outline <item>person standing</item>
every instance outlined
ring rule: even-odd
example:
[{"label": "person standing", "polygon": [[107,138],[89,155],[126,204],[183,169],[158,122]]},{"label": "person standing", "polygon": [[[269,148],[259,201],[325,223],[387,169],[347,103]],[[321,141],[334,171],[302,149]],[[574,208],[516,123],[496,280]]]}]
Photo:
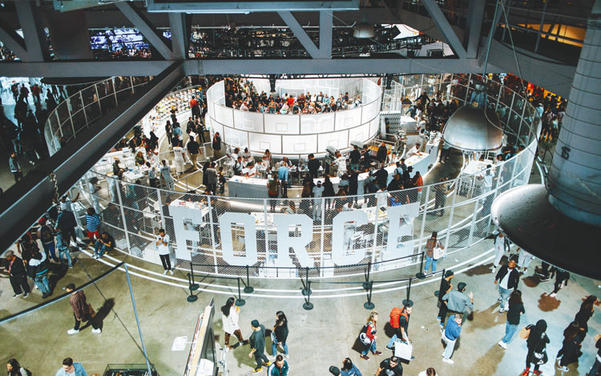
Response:
[{"label": "person standing", "polygon": [[157,248],[164,270],[163,274],[167,274],[168,271],[173,276],[173,269],[171,268],[170,255],[170,251],[169,247],[170,237],[166,234],[164,229],[161,228],[158,235],[156,239],[156,243]]},{"label": "person standing", "polygon": [[62,367],[57,372],[55,376],[87,376],[87,374],[81,363],[77,362],[74,362],[72,358],[68,357],[63,360]]},{"label": "person standing", "polygon": [[376,376],[403,376],[403,369],[400,362],[400,358],[393,356],[384,360],[380,363],[378,368],[376,372]]},{"label": "person standing", "polygon": [[437,319],[440,323],[441,328],[444,327],[444,320],[446,317],[448,309],[446,303],[442,298],[447,294],[452,291],[452,285],[451,281],[454,277],[454,272],[451,270],[446,270],[438,291],[439,310],[438,314]]},{"label": "person standing", "polygon": [[347,357],[343,361],[343,362],[340,375],[343,376],[362,376],[362,374],[359,370],[353,363],[351,359]]},{"label": "person standing", "polygon": [[560,360],[558,369],[563,372],[569,372],[567,365],[577,362],[582,352],[580,351],[581,345],[581,340],[585,338],[580,336],[580,326],[578,322],[572,322],[563,332],[564,337],[561,348],[557,354],[556,358]]},{"label": "person standing", "polygon": [[281,163],[279,168],[278,169],[278,178],[280,182],[281,190],[281,197],[284,198],[288,198],[287,193],[289,177],[289,168],[286,159],[284,159]]},{"label": "person standing", "polygon": [[311,178],[314,179],[318,177],[319,175],[319,169],[321,166],[320,161],[314,158],[316,157],[312,153],[308,155],[307,169],[308,168]]},{"label": "person standing", "polygon": [[517,270],[516,265],[516,260],[513,255],[507,264],[502,266],[497,273],[493,284],[498,284],[500,306],[499,313],[506,312],[507,310],[507,301],[512,290],[517,289],[520,274]]},{"label": "person standing", "polygon": [[[442,299],[445,301],[449,312],[456,314],[462,315],[467,313],[473,309],[473,293],[465,294],[465,292],[467,285],[465,282],[459,282],[457,286],[457,290],[454,290],[444,295]],[[442,317],[442,322],[445,322],[445,317]],[[449,317],[449,321],[451,320]]]},{"label": "person standing", "polygon": [[7,366],[7,376],[28,376],[32,373],[20,365],[20,363],[15,358],[11,358],[7,363],[6,368]]},{"label": "person standing", "polygon": [[212,142],[212,147],[214,154],[214,158],[217,158],[221,157],[221,149],[222,147],[221,142],[221,138],[219,132],[215,132]]},{"label": "person standing", "polygon": [[11,152],[9,159],[9,167],[10,171],[13,175],[16,183],[22,180],[23,176],[22,169],[20,163],[17,158],[15,152]]},{"label": "person standing", "polygon": [[555,267],[556,270],[555,275],[556,279],[554,285],[554,290],[547,296],[552,297],[556,297],[559,290],[563,287],[567,286],[567,282],[570,276],[570,273],[565,270]]},{"label": "person standing", "polygon": [[[226,302],[220,309],[222,313],[222,319],[223,327],[225,334],[225,345],[226,351],[236,348],[242,344],[248,343],[248,341],[244,340],[239,325],[239,318],[240,310],[239,306],[235,306],[235,297],[230,297]],[[229,345],[230,338],[233,334],[237,337],[238,341],[233,347]]]},{"label": "person standing", "polygon": [[509,298],[509,307],[508,311],[505,332],[505,336],[497,344],[504,349],[507,349],[507,345],[511,340],[516,331],[520,321],[521,314],[525,313],[525,311],[521,296],[521,291],[516,289],[511,294]]},{"label": "person standing", "polygon": [[27,297],[31,291],[27,279],[27,274],[23,260],[15,255],[13,251],[8,251],[6,254],[6,258],[7,262],[5,267],[8,272],[9,276],[9,280],[13,289],[14,293],[13,298],[17,297],[23,293],[23,297]]},{"label": "person standing", "polygon": [[173,178],[170,172],[170,168],[168,165],[166,160],[162,160],[162,165],[160,169],[160,173],[163,178],[164,181],[167,189],[173,191],[175,187],[175,183]]},{"label": "person standing", "polygon": [[99,239],[100,235],[99,231],[100,227],[100,218],[96,212],[94,208],[90,207],[87,211],[85,219],[86,219],[86,223],[87,235],[91,244],[95,240]]},{"label": "person standing", "polygon": [[443,334],[443,341],[445,342],[446,346],[442,355],[442,360],[447,363],[452,364],[455,362],[451,358],[453,354],[454,349],[456,342],[459,337],[461,332],[462,318],[462,314],[452,314],[449,318]]},{"label": "person standing", "polygon": [[206,187],[207,191],[214,195],[216,194],[217,180],[218,176],[217,171],[215,168],[215,163],[211,162],[209,166],[205,171],[204,173],[206,176]]},{"label": "person standing", "polygon": [[275,212],[275,211],[277,204],[277,200],[279,192],[279,181],[277,175],[278,174],[271,174],[271,176],[267,183],[268,195],[270,199],[269,201],[271,210],[271,212]]},{"label": "person standing", "polygon": [[289,366],[287,362],[282,355],[277,355],[274,363],[270,368],[270,372],[269,370],[268,376],[288,376],[289,370]]},{"label": "person standing", "polygon": [[63,236],[61,232],[56,233],[56,247],[58,251],[58,257],[60,262],[62,263],[64,258],[69,268],[72,268],[72,259],[70,253],[69,247],[68,246],[65,242]]},{"label": "person standing", "polygon": [[426,256],[425,254],[426,261],[425,266],[424,273],[428,273],[428,269],[430,268],[430,263],[432,266],[431,272],[436,272],[436,267],[437,259],[434,254],[434,249],[438,247],[443,251],[444,248],[440,241],[438,241],[437,237],[437,233],[435,230],[431,235],[431,236],[427,241],[425,246],[426,250]]},{"label": "person standing", "polygon": [[434,186],[435,196],[435,203],[434,212],[438,211],[438,214],[441,218],[444,214],[444,208],[446,204],[446,200],[447,196],[445,196],[449,193],[446,182],[446,177],[442,177],[437,185]]},{"label": "person standing", "polygon": [[394,345],[396,338],[406,343],[410,342],[409,341],[408,334],[408,329],[409,321],[412,310],[413,304],[413,300],[407,300],[409,301],[404,301],[404,305],[398,314],[397,323],[393,326],[393,314],[391,311],[391,325],[394,329],[396,325],[396,329],[396,332],[386,348],[392,349]]},{"label": "person standing", "polygon": [[371,351],[373,355],[380,355],[382,352],[377,351],[376,342],[377,337],[376,334],[376,329],[378,317],[378,313],[376,311],[372,311],[369,317],[365,326],[364,325],[365,330],[360,334],[364,335],[364,339],[363,343],[366,347],[362,352],[360,356],[362,359],[369,360],[368,352]]},{"label": "person standing", "polygon": [[34,283],[42,293],[42,298],[45,298],[51,295],[51,290],[49,285],[48,276],[49,269],[48,268],[48,260],[45,252],[36,251],[28,264],[28,269],[30,277],[34,278]]},{"label": "person standing", "polygon": [[197,161],[200,149],[200,145],[198,143],[194,138],[190,138],[190,139],[187,144],[187,149],[190,155],[190,158],[192,163],[193,169],[197,169]]},{"label": "person standing", "polygon": [[66,286],[65,291],[71,294],[69,301],[72,308],[75,324],[73,328],[68,330],[67,333],[71,335],[79,333],[81,322],[84,321],[88,322],[93,328],[91,333],[100,334],[102,331],[94,318],[95,313],[91,305],[87,303],[86,297],[82,289],[75,292],[75,285],[71,283]]},{"label": "person standing", "polygon": [[495,258],[491,267],[491,271],[495,272],[495,270],[499,265],[502,258],[509,249],[509,245],[504,233],[499,231],[499,232],[494,239]]},{"label": "person standing", "polygon": [[533,375],[536,376],[540,375],[539,367],[546,363],[548,359],[546,352],[546,346],[550,341],[546,334],[547,324],[545,320],[540,320],[534,325],[528,325],[526,328],[530,331],[527,340],[527,345],[528,351],[526,359],[526,367],[520,376],[528,376],[530,372],[530,365],[533,364]]},{"label": "person standing", "polygon": [[265,354],[265,329],[263,325],[259,323],[257,319],[251,321],[251,328],[253,332],[250,337],[249,340],[251,351],[249,354],[249,358],[254,358],[256,362],[256,366],[254,369],[255,372],[261,372],[263,364],[268,367],[271,363]]},{"label": "person standing", "polygon": [[58,215],[57,220],[57,229],[62,232],[64,240],[70,245],[71,240],[77,247],[77,240],[75,234],[75,228],[77,225],[74,214],[71,210],[67,209],[62,209]]},{"label": "person standing", "polygon": [[317,221],[321,220],[322,212],[322,203],[323,199],[322,198],[325,187],[322,184],[321,180],[318,180],[316,185],[312,188],[313,198],[313,220]]},{"label": "person standing", "polygon": [[38,237],[41,241],[45,252],[47,257],[52,259],[54,261],[58,261],[56,254],[54,236],[54,231],[50,224],[48,223],[46,218],[44,216],[37,222],[41,225],[37,232]]},{"label": "person standing", "polygon": [[288,326],[287,318],[283,311],[277,311],[276,314],[276,321],[273,329],[272,342],[272,355],[275,356],[277,355],[277,347],[278,345],[283,349],[285,358],[288,358],[288,347],[286,343],[287,338],[289,333]]}]

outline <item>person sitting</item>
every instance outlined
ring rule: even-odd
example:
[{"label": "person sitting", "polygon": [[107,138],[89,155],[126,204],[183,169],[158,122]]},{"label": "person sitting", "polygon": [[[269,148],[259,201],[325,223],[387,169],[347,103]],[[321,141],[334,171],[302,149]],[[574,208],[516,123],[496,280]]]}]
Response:
[{"label": "person sitting", "polygon": [[112,236],[108,232],[104,231],[100,237],[96,242],[94,252],[94,258],[99,259],[107,252],[113,249],[114,245],[114,240]]}]

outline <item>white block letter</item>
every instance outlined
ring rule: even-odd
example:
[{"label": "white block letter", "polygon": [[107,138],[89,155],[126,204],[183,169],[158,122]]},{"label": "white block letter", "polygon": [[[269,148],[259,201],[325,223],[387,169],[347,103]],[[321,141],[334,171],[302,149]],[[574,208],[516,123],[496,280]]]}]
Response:
[{"label": "white block letter", "polygon": [[[256,228],[254,218],[248,214],[244,213],[227,212],[219,217],[219,223],[221,235],[222,249],[222,256],[225,262],[231,265],[243,266],[250,265],[254,265],[257,261],[256,232]],[[233,249],[232,232],[232,223],[241,224],[244,230],[245,248],[245,256],[240,256],[234,255]]]},{"label": "white block letter", "polygon": [[169,214],[173,217],[174,235],[174,239],[170,239],[176,242],[177,246],[175,252],[178,259],[191,260],[190,252],[187,247],[187,241],[191,241],[195,245],[199,243],[200,239],[198,231],[188,229],[188,225],[189,227],[202,224],[202,214],[200,210],[181,206],[169,206]]},{"label": "white block letter", "polygon": [[400,238],[404,236],[412,236],[414,220],[418,215],[419,211],[419,203],[411,203],[411,204],[389,207],[387,211],[389,222],[387,245],[383,255],[383,261],[406,256],[413,254],[414,240],[402,242]]},{"label": "white block letter", "polygon": [[[306,214],[275,214],[274,218],[277,228],[277,246],[278,256],[276,262],[276,266],[283,267],[289,267],[294,266],[289,254],[289,248],[293,249],[302,267],[314,267],[314,260],[306,253],[306,246],[311,242],[313,235],[313,222]],[[294,228],[300,225],[300,235],[292,237],[289,234],[291,225]]]},{"label": "white block letter", "polygon": [[358,250],[354,253],[349,249],[352,249],[352,245],[345,250],[345,238],[348,238],[349,243],[355,229],[349,228],[348,232],[345,226],[347,222],[355,222],[350,226],[358,227],[367,224],[368,220],[367,214],[363,211],[359,210],[354,211],[342,211],[333,219],[332,234],[332,260],[337,265],[342,265],[355,264],[361,262],[365,256],[365,250]]}]

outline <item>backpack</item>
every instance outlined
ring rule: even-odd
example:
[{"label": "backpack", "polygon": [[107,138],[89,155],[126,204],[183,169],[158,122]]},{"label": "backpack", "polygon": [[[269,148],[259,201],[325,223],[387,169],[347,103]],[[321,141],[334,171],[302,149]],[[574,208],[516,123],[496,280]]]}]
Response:
[{"label": "backpack", "polygon": [[47,226],[49,225],[43,225],[40,229],[41,239],[43,243],[50,243],[54,238],[52,230]]},{"label": "backpack", "polygon": [[394,329],[399,328],[399,321],[400,317],[403,313],[402,309],[398,307],[395,307],[391,310],[390,315],[390,324]]}]

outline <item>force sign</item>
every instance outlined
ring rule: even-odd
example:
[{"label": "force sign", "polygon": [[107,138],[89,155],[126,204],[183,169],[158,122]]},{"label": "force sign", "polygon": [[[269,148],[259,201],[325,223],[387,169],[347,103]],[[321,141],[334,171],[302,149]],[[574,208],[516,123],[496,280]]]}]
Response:
[{"label": "force sign", "polygon": [[[222,259],[229,264],[239,266],[253,265],[258,261],[257,252],[257,225],[254,218],[248,213],[226,212],[219,217],[218,224],[221,236]],[[275,263],[278,267],[294,267],[289,251],[292,249],[302,267],[315,267],[314,259],[307,253],[307,248],[313,237],[313,220],[305,214],[274,214],[274,222],[277,235],[277,255]],[[411,237],[413,233],[413,221],[418,216],[419,202],[405,205],[388,207],[385,217],[380,217],[378,222],[388,224],[386,248],[382,249],[382,260],[388,260],[413,254],[413,240],[402,241],[402,237]],[[340,211],[334,218],[332,224],[332,259],[335,265],[359,264],[366,256],[366,249],[353,249],[350,240],[356,227],[369,223],[367,212],[363,210]],[[194,244],[199,242],[199,233],[194,227],[208,224],[202,217],[210,215],[207,211],[181,206],[170,206],[169,210],[173,219],[177,258],[187,260],[191,259],[187,244],[191,242]],[[232,231],[233,226],[244,231],[244,255],[234,254]],[[290,236],[291,228],[296,236]]]}]

